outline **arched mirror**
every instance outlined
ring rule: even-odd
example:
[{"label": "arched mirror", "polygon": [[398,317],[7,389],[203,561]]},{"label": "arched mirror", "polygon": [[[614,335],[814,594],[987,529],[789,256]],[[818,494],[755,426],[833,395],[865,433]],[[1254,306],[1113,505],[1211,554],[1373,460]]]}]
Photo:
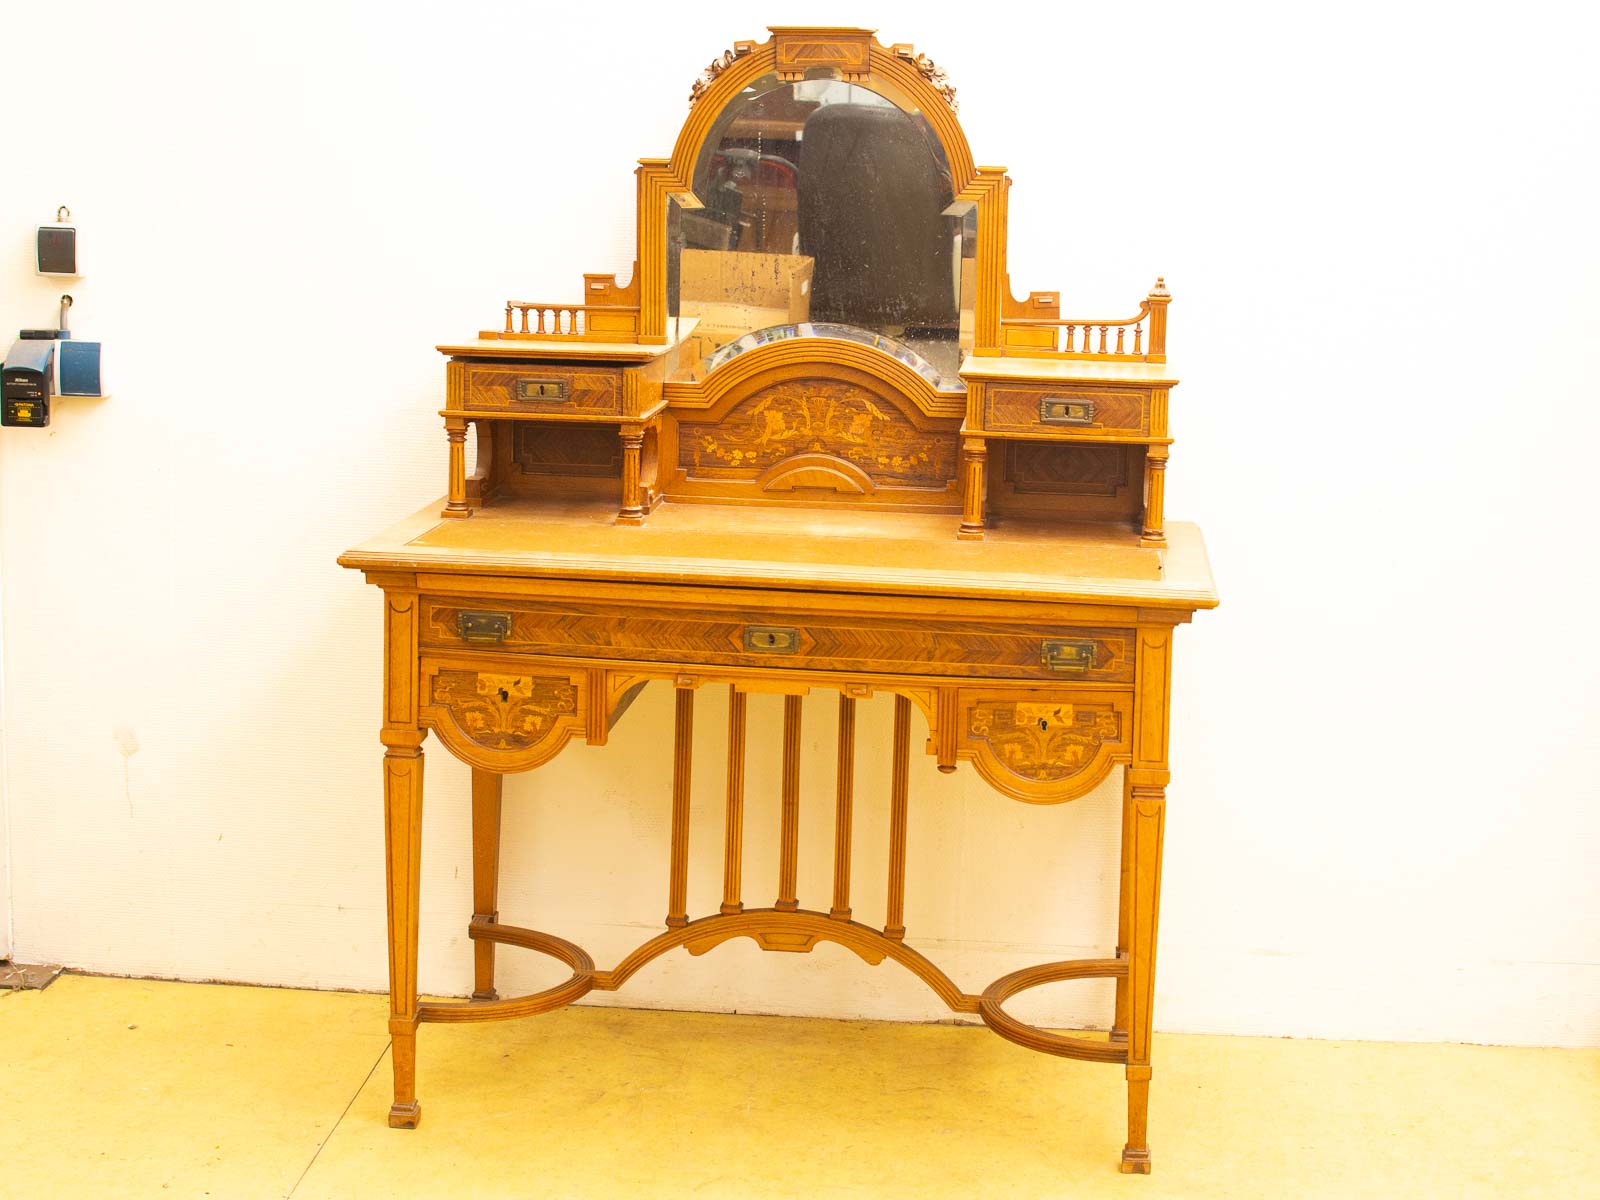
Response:
[{"label": "arched mirror", "polygon": [[770,74],[751,83],[720,111],[693,167],[692,192],[669,202],[667,283],[669,319],[694,320],[694,348],[682,358],[690,377],[701,377],[728,357],[717,352],[733,343],[801,336],[838,336],[839,326],[888,339],[925,362],[944,388],[961,388],[956,372],[972,343],[976,229],[975,205],[955,202],[950,167],[939,139],[922,113],[905,110],[869,85],[824,76],[787,83]]}]

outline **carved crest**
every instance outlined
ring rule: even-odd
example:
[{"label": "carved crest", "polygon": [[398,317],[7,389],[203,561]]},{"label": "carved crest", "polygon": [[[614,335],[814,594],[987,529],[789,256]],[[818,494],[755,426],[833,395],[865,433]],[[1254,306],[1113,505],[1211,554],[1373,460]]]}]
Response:
[{"label": "carved crest", "polygon": [[947,73],[924,54],[917,53],[911,44],[896,44],[891,48],[894,54],[909,61],[927,81],[940,96],[953,114],[959,112],[955,86],[950,81]]},{"label": "carved crest", "polygon": [[712,61],[692,85],[688,106],[693,109],[723,70],[732,65],[738,58],[750,53],[755,47],[755,43],[750,41],[738,41],[734,46]]}]

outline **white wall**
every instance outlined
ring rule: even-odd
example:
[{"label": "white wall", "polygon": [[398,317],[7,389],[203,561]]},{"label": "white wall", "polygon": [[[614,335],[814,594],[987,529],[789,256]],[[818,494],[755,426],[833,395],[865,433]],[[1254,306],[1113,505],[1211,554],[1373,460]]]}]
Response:
[{"label": "white wall", "polygon": [[[868,24],[927,51],[952,73],[978,161],[1011,166],[1015,287],[1061,287],[1074,310],[1129,311],[1159,271],[1173,288],[1171,351],[1180,372],[1168,513],[1204,523],[1226,603],[1179,634],[1158,1022],[1164,1029],[1523,1043],[1600,1044],[1596,596],[1592,533],[1595,117],[1594,18],[1569,5],[1499,9],[1168,5],[1031,12],[865,3],[772,12],[769,19]],[[82,228],[90,276],[74,287],[76,327],[105,341],[112,399],[60,402],[51,430],[0,436],[0,549],[16,952],[89,970],[368,989],[384,986],[378,723],[379,597],[333,557],[443,490],[440,342],[494,323],[506,296],[574,297],[581,272],[628,268],[634,158],[669,153],[695,72],[761,18],[517,5],[244,7],[169,3],[13,8],[3,22],[9,163],[0,199],[0,328],[48,323],[60,288],[29,273],[31,228],[67,202]],[[1021,962],[1103,951],[1112,928],[1116,784],[1062,809],[1015,805],[917,762],[908,919],[914,939],[972,989]],[[607,961],[643,939],[661,916],[671,703],[653,691],[629,714],[610,750],[579,748],[509,788],[504,916],[575,937]],[[659,961],[616,998],[626,1003],[923,1018],[943,1010],[892,965],[870,970],[831,946],[806,959],[740,946]],[[435,993],[469,989],[466,769],[430,752],[421,976]],[[877,909],[887,704],[863,711],[861,912]],[[807,850],[829,836],[831,703],[808,707]],[[697,846],[718,843],[720,697],[698,716]],[[750,895],[772,890],[774,766],[759,755],[752,768]],[[1100,1016],[1105,993],[1061,987],[1018,1001],[1037,1018],[1072,1023]],[[755,700],[751,735],[776,737],[776,704]],[[714,864],[703,862],[691,898],[714,899]],[[826,863],[810,855],[809,895],[825,891]]]},{"label": "white wall", "polygon": [[[3,612],[0,612],[0,961],[9,958],[11,949],[11,929],[12,923],[11,900],[9,819],[7,775],[5,752],[6,746],[4,680],[5,670],[3,620]],[[3,595],[3,569],[0,569],[0,595]]]}]

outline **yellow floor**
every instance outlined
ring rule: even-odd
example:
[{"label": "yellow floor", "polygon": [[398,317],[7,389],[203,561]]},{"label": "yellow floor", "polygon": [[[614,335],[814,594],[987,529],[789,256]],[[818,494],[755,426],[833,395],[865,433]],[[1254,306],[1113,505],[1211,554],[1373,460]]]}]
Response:
[{"label": "yellow floor", "polygon": [[1152,1177],[1121,1176],[1114,1168],[1123,1139],[1123,1085],[1118,1067],[1053,1059],[1010,1046],[984,1029],[576,1008],[516,1023],[425,1027],[420,1034],[421,1129],[395,1132],[385,1125],[390,1083],[383,997],[65,976],[44,992],[0,992],[0,1197],[434,1197],[1075,1197],[1340,1197],[1600,1197],[1600,1052],[1158,1035],[1151,1111]]}]

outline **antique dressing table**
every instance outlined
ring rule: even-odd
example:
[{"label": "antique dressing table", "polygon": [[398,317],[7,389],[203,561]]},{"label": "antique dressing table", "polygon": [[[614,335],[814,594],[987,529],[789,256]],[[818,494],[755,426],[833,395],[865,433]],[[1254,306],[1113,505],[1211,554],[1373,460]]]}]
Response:
[{"label": "antique dressing table", "polygon": [[[420,1022],[494,1020],[542,1013],[623,984],[648,961],[681,947],[697,955],[733,937],[793,953],[833,940],[873,964],[893,958],[959,1013],[975,1014],[1002,1037],[1049,1054],[1125,1065],[1129,1120],[1122,1170],[1149,1171],[1146,1119],[1174,628],[1217,602],[1198,529],[1163,520],[1167,433],[1166,290],[1159,282],[1130,318],[1064,318],[1055,292],[1013,299],[1006,270],[1006,173],[973,163],[944,73],[907,45],[882,46],[866,29],[781,27],[765,43],[739,42],[703,73],[671,159],[642,160],[638,172],[638,258],[631,281],[587,275],[581,303],[508,302],[503,326],[439,349],[447,356],[448,497],[339,558],[384,590],[383,742],[395,1127],[417,1124],[416,1031]],[[968,993],[907,941],[904,914],[909,755],[921,728],[941,772],[969,768],[1014,800],[1052,805],[1085,795],[1119,765],[1125,772],[1116,957],[1032,965]],[[574,738],[601,745],[641,689],[654,682],[676,690],[669,851],[662,932],[609,968],[563,937],[502,922],[496,906],[502,776],[545,764]],[[416,970],[424,736],[429,731],[472,768],[475,990],[470,1002],[418,1003]],[[851,919],[855,702],[878,691],[895,695],[885,927]],[[722,904],[709,915],[687,912],[691,736],[697,688],[730,688]],[[816,688],[839,693],[832,894],[803,907],[797,889],[801,696]],[[778,896],[750,902],[742,887],[746,697],[783,695],[782,796],[750,799],[781,806]],[[1009,997],[1040,984],[1107,976],[1116,982],[1109,1034],[1070,1036],[1033,1027],[1006,1013]],[[501,998],[494,987],[497,944],[539,951],[571,966],[571,979],[536,994]]]}]

